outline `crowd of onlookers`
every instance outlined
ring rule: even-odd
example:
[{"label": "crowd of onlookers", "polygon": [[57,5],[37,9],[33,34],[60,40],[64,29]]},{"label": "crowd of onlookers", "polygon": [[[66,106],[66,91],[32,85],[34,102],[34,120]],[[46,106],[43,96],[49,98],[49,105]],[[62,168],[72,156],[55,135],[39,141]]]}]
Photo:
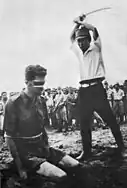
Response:
[{"label": "crowd of onlookers", "polygon": [[[47,104],[48,112],[50,118],[50,122],[51,126],[57,127],[60,132],[63,128],[66,131],[71,128],[72,129],[76,128],[74,127],[79,127],[78,110],[78,99],[77,101],[78,93],[78,89],[70,87],[64,88],[63,89],[59,87],[56,89],[48,89],[42,94],[45,99]],[[118,123],[121,124],[127,121],[127,81],[126,79],[122,85],[118,83],[117,83],[113,85],[109,85],[107,81],[103,81],[105,82],[103,83],[107,97],[108,100],[113,112],[116,117]],[[98,126],[105,126],[105,123],[103,119],[96,113],[98,112],[94,112],[93,117],[93,124],[98,124]]]},{"label": "crowd of onlookers", "polygon": [[[48,88],[44,90],[43,89],[42,96],[45,100],[47,105],[47,109],[49,118],[49,126],[55,128],[59,131],[62,132],[62,131],[66,132],[69,130],[73,130],[79,128],[78,107],[78,88],[68,87],[63,88],[60,87],[56,88]],[[126,79],[122,85],[121,86],[118,82],[114,85],[109,85],[107,81],[104,81],[104,86],[106,95],[110,105],[116,117],[118,123],[121,124],[127,121],[127,81]],[[4,110],[4,108],[9,97],[10,97],[18,93],[19,92],[12,92],[8,93],[6,92],[2,92],[0,98],[0,130],[4,129],[3,128]],[[99,126],[106,126],[104,121],[99,115],[97,112],[94,112],[93,117],[93,125],[97,124]]]},{"label": "crowd of onlookers", "polygon": [[109,101],[109,102],[114,114],[115,114],[117,121],[117,122],[121,124],[127,120],[127,81],[126,79],[122,85],[121,85],[118,83],[117,82],[114,86],[107,84],[109,83],[105,81],[104,84],[105,90],[106,88],[107,97]]},{"label": "crowd of onlookers", "polygon": [[48,89],[46,90],[46,94],[43,94],[43,97],[45,97],[46,102],[49,116],[50,120],[50,125],[57,128],[59,130],[57,131],[61,131],[64,130],[65,132],[69,130],[67,129],[73,129],[78,126],[79,126],[78,114],[77,103],[78,89],[70,87],[64,88],[63,89],[59,87],[56,89]]}]

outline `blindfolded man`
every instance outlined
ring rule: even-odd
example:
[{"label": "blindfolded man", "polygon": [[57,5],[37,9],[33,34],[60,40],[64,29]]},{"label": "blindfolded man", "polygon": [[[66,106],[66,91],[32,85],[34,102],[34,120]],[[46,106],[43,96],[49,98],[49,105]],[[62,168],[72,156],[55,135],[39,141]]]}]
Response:
[{"label": "blindfolded man", "polygon": [[81,182],[81,186],[86,187],[87,183],[88,175],[83,167],[78,161],[67,155],[63,152],[57,149],[50,147],[48,143],[48,137],[45,129],[45,125],[49,122],[48,118],[46,105],[45,101],[41,96],[41,95],[45,81],[45,78],[47,74],[47,70],[43,67],[39,65],[29,65],[25,71],[25,78],[26,88],[17,95],[12,96],[8,101],[5,110],[4,128],[6,141],[8,145],[20,176],[21,178],[26,179],[29,171],[33,171],[43,176],[48,177],[54,181],[59,182],[66,182],[65,187],[69,186],[68,179],[68,173],[77,180]]}]

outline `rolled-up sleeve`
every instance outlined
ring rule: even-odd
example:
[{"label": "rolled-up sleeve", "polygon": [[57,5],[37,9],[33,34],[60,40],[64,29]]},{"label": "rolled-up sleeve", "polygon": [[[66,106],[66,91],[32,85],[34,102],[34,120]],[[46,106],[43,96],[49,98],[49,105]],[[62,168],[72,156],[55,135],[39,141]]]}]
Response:
[{"label": "rolled-up sleeve", "polygon": [[4,123],[3,125],[4,131],[8,136],[15,136],[16,132],[16,131],[17,115],[15,106],[13,101],[9,100],[6,105],[5,108]]}]

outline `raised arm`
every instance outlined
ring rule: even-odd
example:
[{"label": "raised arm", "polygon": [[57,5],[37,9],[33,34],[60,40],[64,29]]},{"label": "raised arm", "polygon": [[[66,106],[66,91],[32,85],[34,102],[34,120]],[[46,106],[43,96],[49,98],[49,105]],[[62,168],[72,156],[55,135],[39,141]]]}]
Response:
[{"label": "raised arm", "polygon": [[82,23],[82,25],[83,25],[88,29],[93,32],[93,37],[94,43],[97,47],[98,46],[99,49],[101,49],[101,42],[99,34],[97,28],[90,24],[86,23]]},{"label": "raised arm", "polygon": [[76,24],[71,34],[70,38],[72,42],[72,44],[75,40],[75,31],[79,28],[80,24]]},{"label": "raised arm", "polygon": [[74,23],[76,24],[71,34],[70,38],[72,42],[72,44],[75,40],[75,32],[82,24],[82,23],[86,16],[83,14],[73,20]]}]

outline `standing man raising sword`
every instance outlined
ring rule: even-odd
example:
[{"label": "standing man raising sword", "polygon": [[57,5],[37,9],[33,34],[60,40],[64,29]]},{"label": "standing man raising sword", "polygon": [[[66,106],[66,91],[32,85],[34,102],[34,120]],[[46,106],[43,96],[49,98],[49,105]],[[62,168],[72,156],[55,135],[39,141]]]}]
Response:
[{"label": "standing man raising sword", "polygon": [[[80,74],[80,78],[79,101],[79,106],[81,133],[83,147],[83,151],[79,157],[76,159],[81,160],[87,160],[91,155],[92,143],[91,145],[92,140],[91,129],[91,123],[93,112],[95,111],[98,113],[111,129],[113,135],[118,146],[117,150],[118,154],[121,154],[124,148],[124,145],[122,137],[119,126],[118,126],[115,118],[108,102],[106,92],[104,88],[103,87],[102,82],[105,78],[105,68],[102,56],[101,43],[100,37],[96,27],[92,25],[85,22],[84,21],[86,15],[83,14],[74,20],[74,22],[76,25],[71,34],[72,49],[78,58],[79,62]],[[90,31],[92,31],[92,35],[93,41],[91,44],[91,38]]]}]

